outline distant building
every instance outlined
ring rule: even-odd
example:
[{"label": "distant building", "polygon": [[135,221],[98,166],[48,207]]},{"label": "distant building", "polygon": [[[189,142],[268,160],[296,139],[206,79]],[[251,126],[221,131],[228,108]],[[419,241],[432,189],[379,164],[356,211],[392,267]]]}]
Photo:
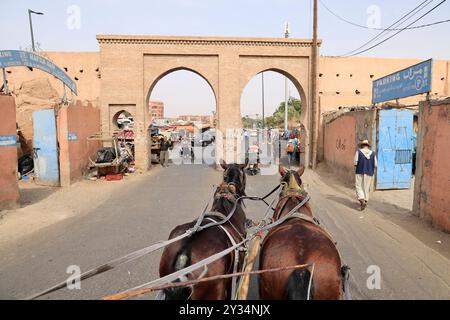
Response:
[{"label": "distant building", "polygon": [[204,124],[208,124],[213,125],[214,123],[214,116],[212,115],[182,115],[178,116],[179,121],[180,120],[194,122],[200,122]]},{"label": "distant building", "polygon": [[163,119],[164,117],[164,103],[160,101],[149,101],[149,111],[152,120],[155,119]]}]

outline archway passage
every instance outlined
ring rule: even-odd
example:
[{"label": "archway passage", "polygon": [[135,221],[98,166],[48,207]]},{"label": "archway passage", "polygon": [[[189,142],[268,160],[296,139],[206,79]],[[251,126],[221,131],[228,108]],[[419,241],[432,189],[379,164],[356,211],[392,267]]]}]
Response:
[{"label": "archway passage", "polygon": [[[252,145],[258,145],[263,154],[266,163],[275,163],[287,161],[286,152],[289,145],[294,144],[292,156],[286,164],[305,164],[308,143],[306,118],[307,110],[307,103],[303,89],[293,76],[283,71],[274,69],[269,69],[259,73],[249,80],[242,92],[240,104],[243,127],[246,143],[243,150],[252,149]],[[287,123],[286,120],[286,109],[287,111]]]},{"label": "archway passage", "polygon": [[119,111],[114,115],[112,119],[112,123],[116,129],[122,129],[131,130],[133,127],[134,122],[133,117],[133,115],[129,112],[125,110],[120,110],[122,111]]},{"label": "archway passage", "polygon": [[242,93],[240,102],[241,114],[244,128],[273,128],[284,129],[284,121],[285,99],[287,94],[288,106],[288,128],[292,129],[300,125],[304,119],[304,109],[306,105],[302,103],[300,92],[291,80],[279,72],[270,70],[262,72],[252,78],[245,87]]},{"label": "archway passage", "polygon": [[151,133],[152,163],[159,163],[166,162],[162,158],[161,151],[165,151],[163,145],[164,137],[172,143],[172,149],[168,152],[173,163],[209,163],[212,159],[203,159],[204,157],[216,159],[214,153],[216,121],[216,98],[211,86],[205,78],[197,72],[186,68],[176,68],[161,75],[151,86],[147,96],[149,109],[148,118],[149,128]]}]

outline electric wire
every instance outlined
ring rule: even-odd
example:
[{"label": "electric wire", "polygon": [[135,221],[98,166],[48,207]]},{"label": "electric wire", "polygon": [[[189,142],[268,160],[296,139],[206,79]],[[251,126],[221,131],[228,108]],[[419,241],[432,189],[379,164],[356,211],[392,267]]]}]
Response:
[{"label": "electric wire", "polygon": [[362,53],[366,52],[382,44],[391,39],[403,31],[405,31],[407,27],[411,26],[412,25],[426,16],[436,9],[445,2],[448,0],[443,0],[438,4],[421,16],[408,25],[404,28],[398,31],[394,34],[387,38],[368,48],[352,54],[347,56],[349,57],[361,54]]},{"label": "electric wire", "polygon": [[[356,23],[344,18],[333,11],[321,0],[319,0],[322,6],[331,14],[340,20],[351,25],[361,28],[369,30],[386,31],[397,31],[402,29],[400,28],[379,28],[369,27]],[[410,30],[423,28],[441,24],[450,22],[450,18],[446,20],[442,20],[434,22],[406,28],[406,30]]]}]

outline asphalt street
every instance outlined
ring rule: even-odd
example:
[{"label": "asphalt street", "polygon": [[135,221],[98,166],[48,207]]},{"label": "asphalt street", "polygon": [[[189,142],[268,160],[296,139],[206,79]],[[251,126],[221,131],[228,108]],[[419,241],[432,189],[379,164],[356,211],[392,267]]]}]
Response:
[{"label": "asphalt street", "polygon": [[[222,172],[205,165],[172,165],[168,168],[154,167],[149,175],[128,187],[114,192],[108,200],[101,203],[89,213],[64,220],[0,248],[0,294],[20,299],[42,290],[68,278],[67,268],[72,265],[79,266],[83,271],[161,240],[165,240],[176,225],[195,219],[211,198],[215,187],[222,180]],[[307,171],[304,176],[304,182],[311,196],[314,213],[337,243],[343,262],[351,266],[351,294],[353,299],[450,299],[450,265],[448,259],[426,245],[412,234],[370,209],[362,213],[356,210],[349,196],[313,172]],[[82,282],[81,289],[64,289],[46,296],[41,299],[97,299],[142,284],[158,277],[158,267],[161,250],[131,263]],[[248,195],[264,195],[279,182],[279,174],[248,176],[247,191]],[[371,289],[365,284],[370,275],[367,271],[370,266],[378,266],[381,273],[381,289]],[[266,207],[261,203],[246,202],[246,215],[255,220],[263,216]],[[250,298],[257,298],[257,280],[253,277]],[[140,298],[152,298],[151,294]]]}]

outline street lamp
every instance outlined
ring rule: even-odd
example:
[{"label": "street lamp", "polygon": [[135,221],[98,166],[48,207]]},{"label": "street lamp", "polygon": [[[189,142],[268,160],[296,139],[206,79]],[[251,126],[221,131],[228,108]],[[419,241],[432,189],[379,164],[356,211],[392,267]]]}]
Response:
[{"label": "street lamp", "polygon": [[34,38],[32,24],[31,13],[33,13],[39,15],[43,15],[43,13],[41,12],[36,12],[32,10],[28,9],[29,20],[30,26],[31,35],[32,45],[32,49],[33,53],[35,51]]},{"label": "street lamp", "polygon": [[[284,123],[284,127],[285,133],[287,132],[288,128],[288,79],[289,78],[285,77],[285,108],[284,119],[285,117]],[[285,32],[284,34],[285,38],[289,38],[290,32],[289,28],[289,24],[287,21],[285,24]]]}]

